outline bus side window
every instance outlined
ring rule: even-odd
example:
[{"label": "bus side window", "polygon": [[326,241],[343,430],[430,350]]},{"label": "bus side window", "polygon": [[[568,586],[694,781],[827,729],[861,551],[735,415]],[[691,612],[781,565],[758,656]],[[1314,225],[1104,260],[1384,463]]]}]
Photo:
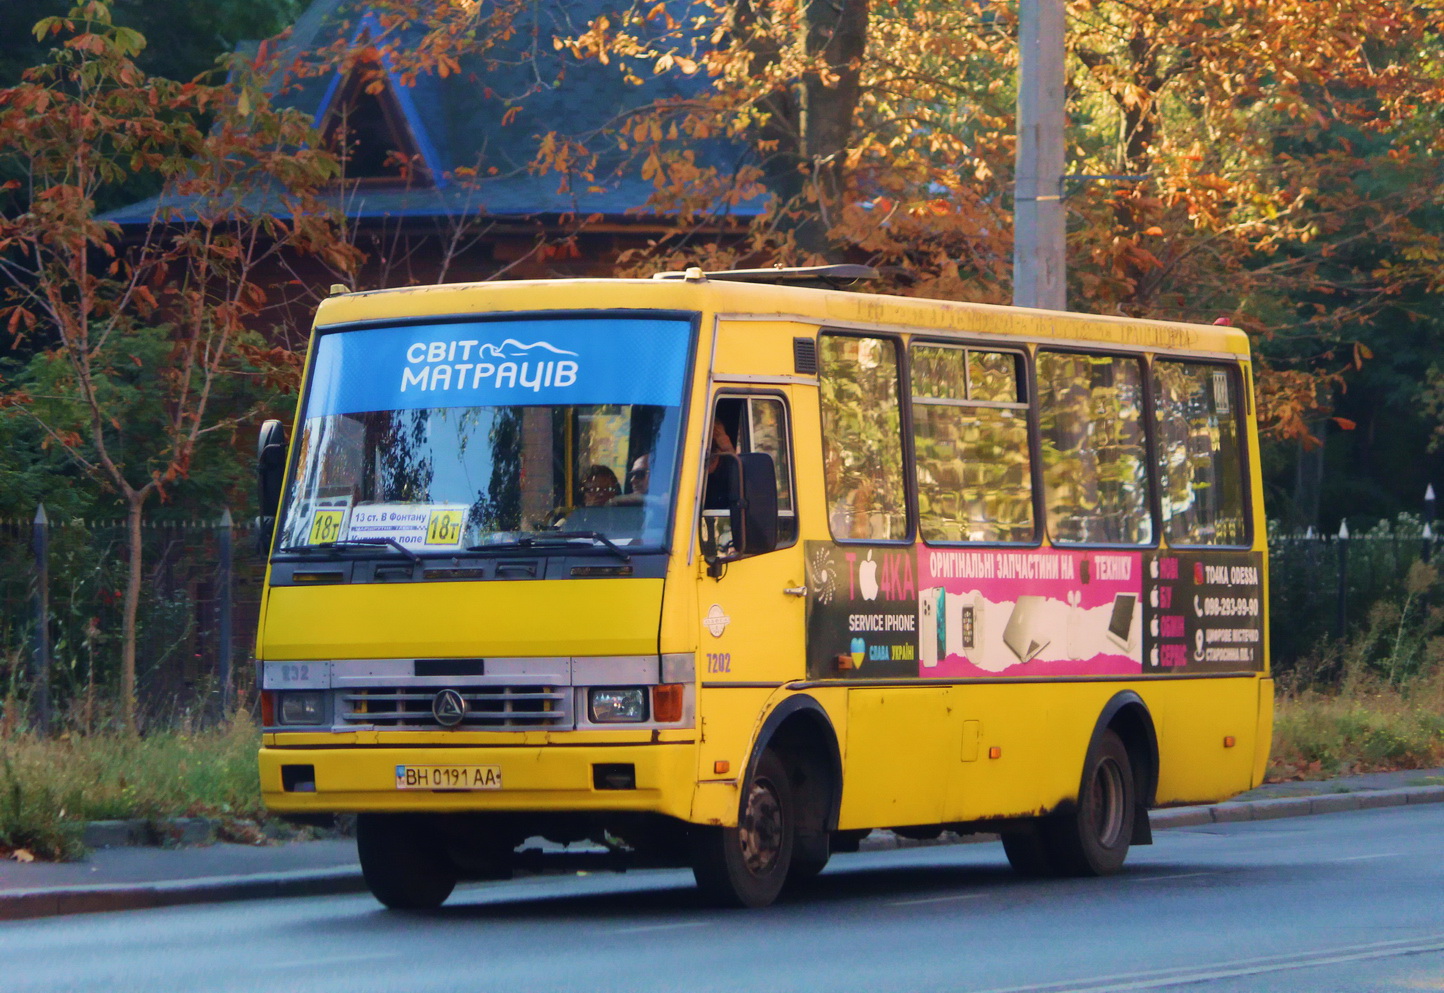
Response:
[{"label": "bus side window", "polygon": [[1213,364],[1158,360],[1153,363],[1154,428],[1159,471],[1163,532],[1171,545],[1246,545],[1250,540],[1245,509],[1242,441],[1239,428],[1238,375],[1235,368]]},{"label": "bus side window", "polygon": [[904,484],[898,354],[895,340],[824,333],[820,339],[820,387],[825,486],[831,534],[839,540],[904,540],[909,537]]},{"label": "bus side window", "polygon": [[1056,544],[1083,543],[1149,544],[1153,537],[1144,413],[1142,365],[1137,358],[1094,354],[1039,351],[1037,362],[1043,473],[1049,535]]},{"label": "bus side window", "polygon": [[1022,353],[983,351],[943,344],[915,343],[911,350],[911,385],[920,531],[927,542],[1031,542],[1035,536],[1028,430],[1028,407],[1022,386]]}]

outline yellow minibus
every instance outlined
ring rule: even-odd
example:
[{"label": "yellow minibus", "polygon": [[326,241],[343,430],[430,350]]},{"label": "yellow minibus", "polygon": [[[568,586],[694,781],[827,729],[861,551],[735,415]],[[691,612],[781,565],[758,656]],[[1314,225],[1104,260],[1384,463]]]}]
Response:
[{"label": "yellow minibus", "polygon": [[259,773],[269,808],[301,819],[355,812],[360,864],[371,892],[389,908],[434,908],[464,879],[498,878],[576,844],[610,864],[691,866],[700,888],[720,902],[763,907],[879,827],[922,838],[947,831],[1000,834],[1008,860],[1020,873],[1102,875],[1120,869],[1131,844],[1150,843],[1149,808],[1221,799],[1260,783],[1270,744],[1272,688],[1267,655],[1265,530],[1248,340],[1236,329],[889,296],[843,289],[871,272],[857,265],[801,269],[664,273],[657,278],[495,282],[333,294],[317,311],[292,442],[275,420],[261,429],[258,476],[270,546],[256,651],[264,728]]}]

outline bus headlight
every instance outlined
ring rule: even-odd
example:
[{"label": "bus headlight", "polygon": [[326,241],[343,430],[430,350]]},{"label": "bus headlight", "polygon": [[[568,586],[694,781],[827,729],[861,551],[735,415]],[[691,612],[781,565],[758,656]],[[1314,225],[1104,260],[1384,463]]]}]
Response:
[{"label": "bus headlight", "polygon": [[644,687],[606,687],[590,689],[589,704],[590,716],[593,723],[610,723],[641,722],[647,720],[647,693]]},{"label": "bus headlight", "polygon": [[309,691],[303,692],[290,691],[277,694],[279,705],[279,723],[283,725],[322,725],[325,721],[325,698],[322,692]]}]

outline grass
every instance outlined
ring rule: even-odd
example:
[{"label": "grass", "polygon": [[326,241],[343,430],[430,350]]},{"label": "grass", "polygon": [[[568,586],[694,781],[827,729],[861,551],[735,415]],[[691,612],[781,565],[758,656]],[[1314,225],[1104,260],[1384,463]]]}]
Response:
[{"label": "grass", "polygon": [[[207,816],[221,820],[223,838],[260,841],[256,825],[269,817],[260,801],[256,757],[260,734],[249,716],[241,711],[227,725],[202,731],[156,731],[139,738],[109,733],[40,739],[29,733],[0,731],[0,857],[19,849],[44,859],[77,858],[84,854],[80,830],[90,820]],[[1276,701],[1274,735],[1269,780],[1314,779],[1367,771],[1444,767],[1444,666],[1402,682],[1358,666],[1335,689],[1282,689]]]},{"label": "grass", "polygon": [[184,816],[210,816],[232,826],[231,834],[245,836],[266,814],[260,800],[256,755],[260,735],[249,716],[242,712],[223,726],[201,732],[161,731],[138,737],[115,734],[66,734],[44,740],[27,733],[12,733],[0,741],[0,851],[23,849],[38,857],[52,859],[74,858],[84,853],[79,834],[86,821],[125,818],[157,819]]},{"label": "grass", "polygon": [[1337,690],[1282,691],[1276,699],[1273,746],[1268,774],[1270,780],[1328,777],[1363,772],[1444,766],[1444,669],[1401,684],[1369,675],[1352,676]]}]

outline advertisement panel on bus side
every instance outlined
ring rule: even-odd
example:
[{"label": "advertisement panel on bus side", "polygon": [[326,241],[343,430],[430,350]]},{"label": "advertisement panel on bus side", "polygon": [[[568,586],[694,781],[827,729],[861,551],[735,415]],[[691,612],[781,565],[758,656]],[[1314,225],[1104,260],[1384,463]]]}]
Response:
[{"label": "advertisement panel on bus side", "polygon": [[808,541],[807,649],[810,678],[949,678],[1116,675],[1262,671],[1263,666],[1262,553],[1247,551],[947,548],[849,545]]}]

